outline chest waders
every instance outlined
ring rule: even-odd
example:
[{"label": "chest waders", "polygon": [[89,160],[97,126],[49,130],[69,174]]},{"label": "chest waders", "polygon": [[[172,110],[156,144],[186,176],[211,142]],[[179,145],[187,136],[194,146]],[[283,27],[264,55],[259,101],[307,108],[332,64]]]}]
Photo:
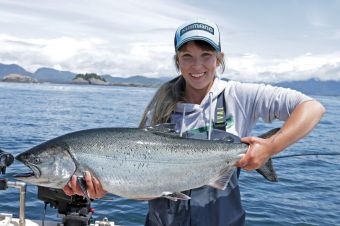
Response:
[{"label": "chest waders", "polygon": [[[149,201],[149,211],[146,218],[145,226],[214,226],[224,226],[228,225],[237,226],[241,226],[245,224],[245,212],[242,208],[238,183],[238,178],[239,170],[235,170],[227,187],[225,190],[220,190],[207,186],[202,187],[181,192],[190,196],[191,200],[185,200],[173,201],[163,198],[159,198]],[[215,121],[213,124],[213,129],[209,135],[211,139],[226,139],[227,133],[225,133],[226,123],[226,109],[224,97],[224,91],[218,97],[215,112]],[[208,139],[208,135],[206,131],[205,133],[199,133],[187,134],[187,137],[198,139]]]}]

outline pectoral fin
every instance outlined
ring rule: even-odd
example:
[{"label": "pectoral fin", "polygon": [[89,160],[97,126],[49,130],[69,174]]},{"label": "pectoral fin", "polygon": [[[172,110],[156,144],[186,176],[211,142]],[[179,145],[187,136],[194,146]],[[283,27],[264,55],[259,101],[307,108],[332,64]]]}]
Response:
[{"label": "pectoral fin", "polygon": [[210,186],[217,189],[224,190],[225,190],[229,182],[231,177],[232,177],[234,170],[235,167],[229,167],[231,166],[224,168],[219,174],[217,178],[212,179],[208,186]]},{"label": "pectoral fin", "polygon": [[88,194],[87,189],[86,181],[85,181],[84,177],[80,176],[78,176],[77,179],[77,183],[80,187],[81,191],[82,191],[84,196],[90,204],[91,200]]}]

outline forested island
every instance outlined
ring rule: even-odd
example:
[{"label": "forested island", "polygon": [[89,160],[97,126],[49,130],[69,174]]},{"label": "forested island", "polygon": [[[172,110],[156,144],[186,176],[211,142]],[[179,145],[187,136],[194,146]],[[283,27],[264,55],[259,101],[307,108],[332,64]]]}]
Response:
[{"label": "forested island", "polygon": [[98,75],[94,73],[88,73],[84,74],[78,74],[72,79],[72,83],[81,84],[86,84],[103,85],[107,85],[108,83],[105,79]]}]

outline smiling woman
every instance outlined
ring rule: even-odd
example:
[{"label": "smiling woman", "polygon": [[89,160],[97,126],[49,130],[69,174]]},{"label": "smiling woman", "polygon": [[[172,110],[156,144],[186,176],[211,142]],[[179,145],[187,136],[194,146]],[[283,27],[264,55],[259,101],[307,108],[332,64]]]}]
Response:
[{"label": "smiling woman", "polygon": [[[168,122],[175,124],[176,131],[181,134],[185,132],[191,134],[191,138],[202,139],[222,139],[211,132],[217,129],[243,137],[242,141],[250,145],[246,154],[236,165],[246,170],[252,170],[260,168],[272,155],[276,154],[305,135],[317,124],[323,113],[324,109],[320,103],[301,93],[286,89],[258,84],[248,84],[231,81],[226,82],[219,79],[217,72],[218,67],[224,70],[224,55],[221,51],[220,34],[217,25],[207,20],[200,19],[190,21],[184,24],[177,29],[175,36],[175,46],[176,54],[174,58],[180,75],[171,81],[164,84],[157,92],[147,107],[140,126],[153,125]],[[191,196],[191,201],[182,200],[175,203],[162,199],[156,199],[149,201],[149,212],[147,216],[145,225],[149,226],[168,225],[215,225],[245,225],[245,212],[241,204],[240,193],[238,182],[238,174],[235,170],[226,190],[220,190],[205,186],[183,192]],[[279,119],[286,122],[278,133],[267,139],[248,137],[252,128],[260,117],[267,122]],[[309,127],[305,127],[306,123]]]},{"label": "smiling woman", "polygon": [[220,64],[224,65],[223,60],[223,53],[219,52],[216,52],[214,48],[210,45],[204,41],[191,41],[181,46],[175,57],[176,61],[177,69],[180,70],[182,75],[186,81],[187,85],[186,90],[186,99],[190,102],[194,103],[199,104],[205,95],[211,87],[213,83],[217,68]]}]

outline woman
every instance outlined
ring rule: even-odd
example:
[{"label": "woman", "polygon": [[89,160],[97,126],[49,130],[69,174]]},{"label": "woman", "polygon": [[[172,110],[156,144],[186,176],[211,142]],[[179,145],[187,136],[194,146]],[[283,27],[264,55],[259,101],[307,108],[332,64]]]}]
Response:
[{"label": "woman", "polygon": [[[175,36],[175,63],[180,76],[164,84],[157,92],[146,109],[140,125],[141,127],[169,122],[175,124],[177,132],[184,133],[193,138],[206,139],[220,139],[210,132],[216,130],[222,130],[243,137],[242,141],[249,144],[249,149],[242,159],[238,163],[238,167],[248,170],[253,170],[259,168],[272,156],[280,152],[310,132],[319,121],[326,109],[317,101],[296,91],[262,84],[250,84],[220,80],[216,74],[219,67],[223,73],[224,67],[224,55],[221,51],[220,34],[217,25],[206,20],[196,20],[184,24],[177,29]],[[245,213],[241,204],[237,175],[235,171],[226,190],[220,190],[206,186],[184,192],[190,195],[191,200],[174,202],[163,198],[154,199],[149,201],[149,211],[145,225],[244,225],[245,219]],[[281,129],[274,135],[267,139],[248,137],[253,127],[260,117],[266,122],[270,122],[277,118],[285,122]],[[101,197],[105,194],[98,180],[87,173],[85,177],[87,182],[90,196],[94,198]],[[74,176],[69,185],[64,188],[66,194],[81,194]]]}]

